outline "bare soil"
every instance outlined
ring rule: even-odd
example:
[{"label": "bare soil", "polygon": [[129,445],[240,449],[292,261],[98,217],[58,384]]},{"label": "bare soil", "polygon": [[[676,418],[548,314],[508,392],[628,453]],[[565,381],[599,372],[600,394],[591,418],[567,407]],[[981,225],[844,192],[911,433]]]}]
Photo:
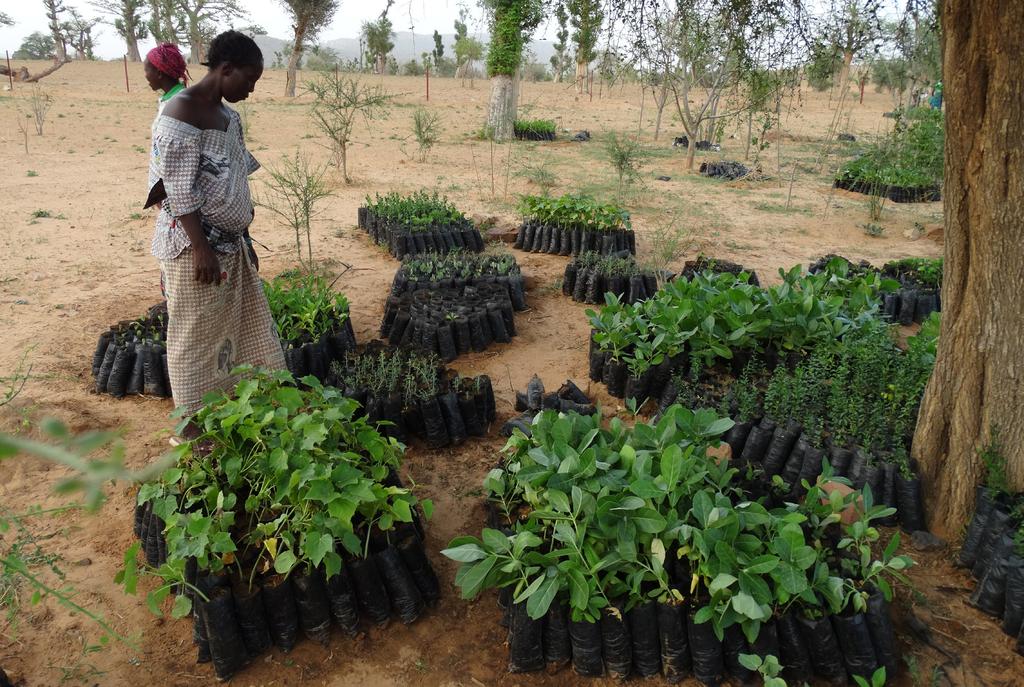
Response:
[{"label": "bare soil", "polygon": [[[143,211],[150,132],[156,101],[135,64],[126,95],[121,63],[72,63],[42,82],[54,101],[41,136],[29,133],[27,154],[18,122],[28,125],[27,85],[0,95],[0,165],[3,183],[0,241],[0,377],[10,376],[24,359],[32,374],[20,397],[0,411],[0,429],[33,435],[33,424],[47,415],[59,417],[75,430],[110,429],[123,433],[129,467],[145,466],[168,447],[170,401],[131,398],[120,401],[91,393],[90,358],[98,333],[116,321],[137,316],[160,299],[157,263],[149,254],[153,215]],[[314,257],[323,268],[342,275],[336,286],[350,298],[357,338],[365,342],[376,335],[386,292],[398,264],[355,228],[356,210],[366,194],[426,187],[449,195],[465,212],[514,227],[516,195],[538,191],[521,173],[526,166],[546,165],[558,178],[554,193],[583,190],[607,198],[620,192],[599,140],[603,133],[637,131],[641,97],[634,86],[607,88],[590,100],[559,84],[524,84],[521,99],[532,117],[554,117],[565,130],[589,129],[594,141],[493,145],[474,136],[486,116],[487,83],[465,88],[457,80],[433,79],[429,104],[419,79],[386,77],[382,85],[400,95],[389,119],[359,128],[349,157],[353,186],[330,173],[336,195],[324,203],[314,227]],[[650,140],[654,114],[646,100],[645,139],[659,153],[646,163],[640,181],[622,191],[640,237],[641,257],[651,257],[659,236],[681,236],[686,248],[668,266],[677,270],[700,251],[754,268],[768,282],[779,270],[832,252],[880,263],[893,257],[941,255],[941,203],[884,207],[880,239],[865,235],[869,201],[864,196],[831,190],[829,175],[856,148],[825,144],[834,113],[825,94],[803,92],[784,105],[783,135],[760,155],[765,180],[721,183],[685,171],[685,154],[672,150],[670,117],[659,141]],[[503,444],[494,436],[451,450],[408,449],[406,470],[437,507],[427,540],[447,593],[441,605],[411,627],[396,623],[356,641],[336,635],[327,648],[304,641],[288,656],[274,651],[231,681],[239,685],[467,685],[611,684],[571,675],[509,675],[494,595],[463,602],[453,584],[455,566],[437,553],[454,535],[479,530],[484,518],[480,482]],[[215,683],[210,665],[196,665],[189,622],[153,617],[140,598],[126,596],[111,582],[132,539],[133,490],[115,485],[97,515],[76,510],[26,518],[27,533],[45,554],[58,555],[63,582],[42,565],[37,572],[51,583],[75,589],[75,601],[100,614],[138,645],[137,651],[115,642],[100,652],[89,649],[101,634],[94,624],[47,599],[33,606],[24,590],[0,619],[0,664],[19,684],[188,685]],[[529,311],[518,315],[514,342],[461,358],[454,364],[461,372],[491,374],[499,400],[499,423],[513,414],[514,389],[522,389],[535,372],[553,387],[570,377],[587,389],[587,308],[561,296],[558,286],[566,258],[516,253],[529,284]],[[949,683],[961,685],[1019,685],[1024,663],[993,621],[967,606],[969,579],[951,565],[952,551],[916,555],[920,564],[910,573],[917,591],[900,590],[899,602],[932,624],[936,641],[962,661],[947,668]],[[245,107],[251,150],[266,165],[300,148],[319,161],[329,157],[307,117],[308,99],[283,99],[284,72],[268,71]],[[0,464],[0,507],[9,514],[59,506],[65,500],[52,492],[65,470],[33,459],[21,458]],[[294,236],[259,209],[251,233],[270,250],[262,252],[262,272],[271,276],[296,265]],[[870,140],[891,123],[880,116],[893,105],[888,95],[869,93],[839,118],[839,129]],[[412,109],[422,105],[442,115],[443,138],[423,163],[413,160]],[[920,677],[905,674],[898,684],[932,684],[932,669],[947,659],[901,631],[899,639]],[[744,160],[744,139],[738,132],[712,157]],[[611,414],[622,408],[597,387],[589,389]],[[256,191],[263,194],[262,171],[252,178]],[[18,533],[2,534],[5,551]]]}]

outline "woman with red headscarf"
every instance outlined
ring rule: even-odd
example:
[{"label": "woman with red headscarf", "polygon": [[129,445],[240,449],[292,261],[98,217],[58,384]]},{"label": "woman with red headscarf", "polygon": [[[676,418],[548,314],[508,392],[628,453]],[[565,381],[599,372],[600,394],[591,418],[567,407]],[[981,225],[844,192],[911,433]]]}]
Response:
[{"label": "woman with red headscarf", "polygon": [[165,43],[159,45],[148,52],[144,64],[145,77],[153,91],[163,91],[158,104],[158,117],[162,112],[164,107],[167,102],[185,88],[189,76],[185,59],[175,44]]}]

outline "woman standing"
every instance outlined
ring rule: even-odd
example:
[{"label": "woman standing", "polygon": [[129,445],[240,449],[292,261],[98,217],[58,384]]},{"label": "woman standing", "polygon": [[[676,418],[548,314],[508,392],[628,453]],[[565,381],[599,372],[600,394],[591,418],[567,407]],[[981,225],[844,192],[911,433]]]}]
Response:
[{"label": "woman standing", "polygon": [[[263,72],[263,55],[249,36],[230,30],[214,38],[208,50],[208,74],[168,102],[155,125],[150,181],[152,189],[162,179],[165,193],[151,249],[165,275],[168,306],[168,367],[175,405],[187,416],[198,410],[207,391],[229,388],[236,381],[230,370],[243,363],[277,370],[286,367],[282,350],[257,270],[259,265],[247,233],[254,214],[247,176],[260,167],[245,146],[239,115],[222,102],[236,103],[248,97]],[[190,427],[185,436],[193,434],[196,428]]]},{"label": "woman standing", "polygon": [[162,112],[167,102],[185,88],[189,77],[185,60],[177,46],[171,43],[163,43],[152,49],[147,53],[144,63],[144,72],[147,82],[153,91],[162,91],[158,104],[158,117]]}]

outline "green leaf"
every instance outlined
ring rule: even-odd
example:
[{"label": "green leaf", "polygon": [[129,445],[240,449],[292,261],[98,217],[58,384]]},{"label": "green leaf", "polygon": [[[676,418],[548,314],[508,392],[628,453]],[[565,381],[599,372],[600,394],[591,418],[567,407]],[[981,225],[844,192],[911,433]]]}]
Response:
[{"label": "green leaf", "polygon": [[295,565],[297,561],[295,554],[291,550],[287,550],[278,554],[278,555],[274,561],[274,568],[276,573],[283,575],[287,575]]},{"label": "green leaf", "polygon": [[750,595],[744,592],[740,592],[732,597],[731,601],[733,609],[739,614],[744,617],[756,620],[764,620],[766,616],[758,602]]},{"label": "green leaf", "polygon": [[462,595],[464,599],[474,598],[482,588],[487,578],[497,561],[497,558],[493,556],[488,557],[472,566],[465,575],[461,576]]},{"label": "green leaf", "polygon": [[434,510],[434,502],[430,499],[424,499],[420,501],[420,505],[423,511],[424,516],[426,520],[431,520]]},{"label": "green leaf", "polygon": [[657,534],[661,532],[665,529],[666,521],[657,511],[651,508],[642,508],[630,514],[629,520],[634,523],[639,530],[650,534]]},{"label": "green leaf", "polygon": [[547,612],[551,604],[557,593],[559,586],[559,580],[557,576],[551,576],[546,579],[539,591],[531,596],[527,602],[527,612],[530,618],[536,620],[542,618]]},{"label": "green leaf", "polygon": [[180,619],[189,615],[192,609],[192,600],[183,594],[180,594],[175,597],[171,612],[171,616],[176,619]]},{"label": "green leaf", "polygon": [[757,655],[741,653],[739,656],[740,663],[749,670],[756,671],[761,667],[762,661],[761,657]]},{"label": "green leaf", "polygon": [[709,590],[713,595],[727,588],[737,581],[737,578],[727,573],[719,573],[712,581],[709,586]]},{"label": "green leaf", "polygon": [[442,550],[441,554],[453,560],[466,563],[481,560],[487,557],[487,552],[478,545],[467,543],[455,547]]}]

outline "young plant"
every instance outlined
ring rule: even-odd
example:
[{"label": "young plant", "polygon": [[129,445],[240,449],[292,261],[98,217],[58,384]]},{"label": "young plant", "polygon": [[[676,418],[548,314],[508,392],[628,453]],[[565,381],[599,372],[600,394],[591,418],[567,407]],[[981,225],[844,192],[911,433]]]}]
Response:
[{"label": "young plant", "polygon": [[630,184],[640,178],[640,170],[650,154],[644,147],[637,137],[613,132],[606,137],[604,148],[607,157],[618,179],[618,192],[621,198],[625,185]]},{"label": "young plant", "polygon": [[313,95],[314,101],[310,114],[314,124],[329,140],[328,146],[334,156],[335,166],[340,169],[346,184],[353,183],[347,171],[347,153],[355,125],[360,118],[366,123],[387,117],[394,96],[388,93],[380,86],[372,86],[354,78],[329,71],[322,73],[315,79],[307,83],[307,90]]},{"label": "young plant", "polygon": [[[314,270],[311,231],[311,220],[317,213],[317,206],[320,201],[334,194],[324,183],[326,167],[313,164],[297,149],[292,158],[285,157],[277,167],[267,167],[270,178],[265,180],[267,195],[257,201],[259,206],[268,209],[279,218],[284,225],[293,229],[295,234],[297,257],[301,265],[308,271]],[[306,243],[306,257],[303,256],[303,235]]]},{"label": "young plant", "polygon": [[412,127],[413,135],[417,143],[420,162],[425,162],[427,155],[440,139],[440,114],[429,111],[422,106],[413,111]]}]

